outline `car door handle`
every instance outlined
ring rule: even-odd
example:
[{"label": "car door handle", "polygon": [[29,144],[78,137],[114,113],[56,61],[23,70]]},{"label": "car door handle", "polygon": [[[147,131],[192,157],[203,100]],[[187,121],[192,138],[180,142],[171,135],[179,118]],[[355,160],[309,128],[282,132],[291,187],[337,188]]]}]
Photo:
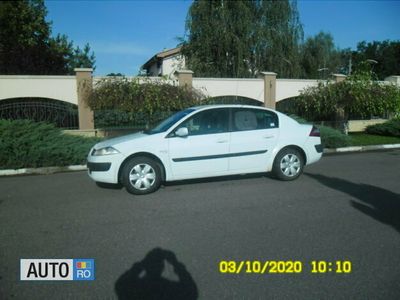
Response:
[{"label": "car door handle", "polygon": [[222,140],[217,140],[217,143],[227,143],[228,141],[229,140],[224,140],[220,139]]},{"label": "car door handle", "polygon": [[275,137],[274,135],[269,135],[262,137],[265,139],[269,139]]}]

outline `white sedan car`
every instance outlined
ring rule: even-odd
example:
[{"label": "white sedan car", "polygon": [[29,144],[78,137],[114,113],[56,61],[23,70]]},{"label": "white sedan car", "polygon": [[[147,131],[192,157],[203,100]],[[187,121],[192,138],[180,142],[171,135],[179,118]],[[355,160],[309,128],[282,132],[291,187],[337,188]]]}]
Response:
[{"label": "white sedan car", "polygon": [[129,192],[135,194],[146,194],[156,191],[163,181],[171,181],[196,178],[265,172],[272,171],[275,176],[282,180],[293,180],[300,176],[305,165],[318,161],[322,155],[322,148],[319,130],[314,126],[301,124],[284,114],[265,108],[241,105],[211,105],[189,108],[172,115],[153,129],[100,142],[91,149],[87,159],[89,176],[98,183],[122,183]]}]

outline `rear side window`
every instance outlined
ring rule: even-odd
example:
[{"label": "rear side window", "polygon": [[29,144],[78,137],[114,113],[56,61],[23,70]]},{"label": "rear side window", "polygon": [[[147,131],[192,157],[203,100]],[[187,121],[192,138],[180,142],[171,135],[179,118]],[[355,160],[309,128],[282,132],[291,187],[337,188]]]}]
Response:
[{"label": "rear side window", "polygon": [[279,127],[278,120],[278,116],[273,112],[264,110],[256,109],[241,108],[237,109],[233,109],[232,121],[233,131],[238,131],[255,130],[262,129],[277,128]]},{"label": "rear side window", "polygon": [[229,110],[225,108],[219,109],[213,109],[202,111],[196,114],[180,125],[179,127],[187,127],[190,135],[197,135],[212,134],[228,132],[229,124]]}]

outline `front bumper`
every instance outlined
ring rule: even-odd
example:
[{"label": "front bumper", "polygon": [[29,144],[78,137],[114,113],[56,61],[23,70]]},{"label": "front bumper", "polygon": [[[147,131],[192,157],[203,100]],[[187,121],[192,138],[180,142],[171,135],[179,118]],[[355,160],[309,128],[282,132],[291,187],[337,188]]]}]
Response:
[{"label": "front bumper", "polygon": [[93,156],[89,154],[87,158],[88,175],[96,182],[113,183],[118,183],[118,172],[121,165],[125,158],[122,154],[117,154],[101,156]]},{"label": "front bumper", "polygon": [[97,162],[99,163],[92,162],[88,162],[87,165],[87,167],[89,171],[89,173],[94,172],[104,172],[108,171],[111,167],[111,163]]}]

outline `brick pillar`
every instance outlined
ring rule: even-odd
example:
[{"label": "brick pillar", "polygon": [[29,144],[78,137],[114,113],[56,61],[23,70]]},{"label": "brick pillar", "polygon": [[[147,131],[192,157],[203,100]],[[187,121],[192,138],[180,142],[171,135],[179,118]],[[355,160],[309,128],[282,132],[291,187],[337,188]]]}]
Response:
[{"label": "brick pillar", "polygon": [[260,72],[260,77],[264,79],[264,106],[268,108],[275,109],[276,105],[276,79],[277,73],[271,72]]},{"label": "brick pillar", "polygon": [[193,87],[192,86],[193,76],[193,71],[189,70],[179,70],[174,72],[175,76],[177,76],[179,84],[179,86],[183,87],[185,86],[189,88]]},{"label": "brick pillar", "polygon": [[333,74],[331,75],[335,83],[338,83],[345,80],[346,79],[346,75],[342,74]]},{"label": "brick pillar", "polygon": [[92,89],[92,74],[93,68],[77,68],[73,70],[76,72],[77,89],[78,99],[79,128],[81,130],[87,130],[94,129],[94,115],[92,110],[88,107],[87,102],[87,98],[90,93]]}]

